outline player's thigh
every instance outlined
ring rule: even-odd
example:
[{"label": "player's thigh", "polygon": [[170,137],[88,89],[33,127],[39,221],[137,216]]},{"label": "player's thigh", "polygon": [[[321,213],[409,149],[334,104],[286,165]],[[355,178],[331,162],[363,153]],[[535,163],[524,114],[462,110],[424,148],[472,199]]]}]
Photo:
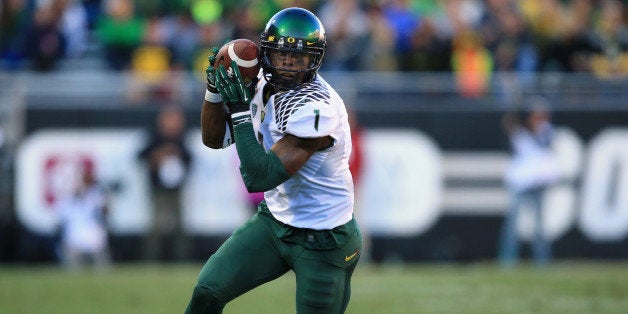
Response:
[{"label": "player's thigh", "polygon": [[213,292],[215,297],[227,302],[255,287],[278,277],[288,271],[289,267],[277,252],[274,242],[274,235],[267,225],[266,221],[255,215],[248,222],[236,230],[226,242],[212,255],[204,266],[199,275],[198,284],[206,287]]},{"label": "player's thigh", "polygon": [[297,284],[297,313],[342,313],[346,307],[350,296],[350,279],[356,264],[346,268],[342,268],[322,260],[303,258],[299,258],[295,263],[294,268]]}]

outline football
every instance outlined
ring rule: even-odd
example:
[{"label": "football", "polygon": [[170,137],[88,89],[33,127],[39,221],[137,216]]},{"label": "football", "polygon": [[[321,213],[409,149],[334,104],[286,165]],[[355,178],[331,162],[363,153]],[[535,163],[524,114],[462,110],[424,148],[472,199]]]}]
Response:
[{"label": "football", "polygon": [[252,80],[257,77],[260,68],[259,57],[259,48],[253,41],[246,39],[235,39],[224,44],[217,53],[215,66],[216,68],[221,64],[223,65],[229,74],[231,74],[230,68],[232,60],[236,62],[244,80]]}]

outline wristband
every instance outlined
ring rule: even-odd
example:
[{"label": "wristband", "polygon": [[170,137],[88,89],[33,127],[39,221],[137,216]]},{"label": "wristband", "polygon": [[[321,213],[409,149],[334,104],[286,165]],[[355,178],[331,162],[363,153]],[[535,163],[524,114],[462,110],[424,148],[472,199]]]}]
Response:
[{"label": "wristband", "polygon": [[252,111],[248,110],[247,111],[241,112],[232,113],[231,115],[232,121],[234,126],[236,126],[243,123],[252,121],[251,120],[251,112]]},{"label": "wristband", "polygon": [[223,99],[221,94],[219,93],[215,93],[211,92],[208,90],[206,90],[205,96],[205,100],[211,103],[218,103],[222,102]]}]

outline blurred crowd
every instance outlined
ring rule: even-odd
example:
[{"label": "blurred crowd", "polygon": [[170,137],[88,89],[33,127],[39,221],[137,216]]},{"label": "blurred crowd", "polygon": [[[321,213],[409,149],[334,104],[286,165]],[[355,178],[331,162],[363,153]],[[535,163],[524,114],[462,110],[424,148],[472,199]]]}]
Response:
[{"label": "blurred crowd", "polygon": [[604,79],[628,75],[628,36],[626,0],[332,0],[256,0],[234,1],[200,0],[3,0],[0,9],[0,69],[5,70],[59,71],[61,61],[97,57],[107,69],[138,71],[150,80],[157,79],[167,70],[196,70],[204,68],[209,47],[222,45],[227,39],[246,38],[257,41],[264,22],[279,9],[290,6],[305,7],[316,13],[326,26],[329,48],[323,70],[426,71],[449,71],[461,74],[459,79],[467,81],[473,94],[473,84],[482,84],[488,73],[502,71],[525,73],[543,71],[592,72]]}]

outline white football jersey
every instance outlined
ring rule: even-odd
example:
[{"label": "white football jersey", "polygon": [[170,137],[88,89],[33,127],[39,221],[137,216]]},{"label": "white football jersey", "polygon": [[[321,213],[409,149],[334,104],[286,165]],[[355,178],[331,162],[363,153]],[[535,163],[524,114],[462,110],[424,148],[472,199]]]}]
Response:
[{"label": "white football jersey", "polygon": [[273,144],[288,134],[304,138],[317,138],[327,136],[333,137],[333,145],[313,154],[297,174],[279,186],[264,193],[265,199],[270,211],[276,219],[293,227],[316,229],[330,229],[346,223],[352,219],[354,200],[354,187],[348,163],[351,152],[351,140],[347,112],[343,101],[333,88],[318,74],[313,82],[301,85],[297,89],[273,94],[265,104],[263,100],[263,92],[266,81],[261,75],[251,104],[252,126],[265,150],[269,151]]}]

